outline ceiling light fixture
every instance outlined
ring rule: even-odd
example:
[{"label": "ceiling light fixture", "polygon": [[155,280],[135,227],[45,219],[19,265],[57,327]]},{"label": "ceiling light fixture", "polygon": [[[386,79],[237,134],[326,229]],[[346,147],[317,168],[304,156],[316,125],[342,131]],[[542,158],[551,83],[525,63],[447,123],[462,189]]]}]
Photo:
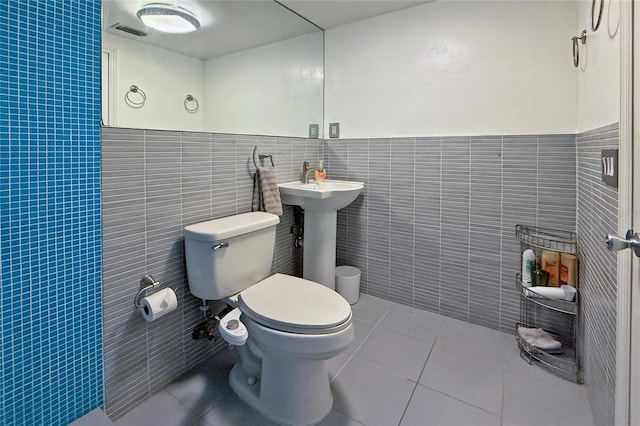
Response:
[{"label": "ceiling light fixture", "polygon": [[187,33],[198,30],[201,26],[199,21],[193,13],[188,10],[176,5],[157,3],[151,3],[139,8],[136,14],[139,19],[147,26],[162,32],[171,33]]}]

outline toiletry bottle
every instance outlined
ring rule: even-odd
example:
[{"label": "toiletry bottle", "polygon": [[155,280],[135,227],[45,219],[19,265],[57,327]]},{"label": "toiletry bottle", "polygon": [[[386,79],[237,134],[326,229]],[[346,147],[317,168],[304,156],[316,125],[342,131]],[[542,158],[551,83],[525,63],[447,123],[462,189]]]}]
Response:
[{"label": "toiletry bottle", "polygon": [[323,183],[326,177],[326,172],[323,166],[323,162],[321,159],[315,171],[315,182],[319,184],[319,183]]},{"label": "toiletry bottle", "polygon": [[536,260],[536,256],[533,250],[528,249],[523,252],[522,259],[522,285],[529,288],[532,284],[532,274]]},{"label": "toiletry bottle", "polygon": [[577,259],[574,255],[567,253],[560,253],[560,272],[559,277],[560,285],[568,285],[576,288],[577,280]]},{"label": "toiletry bottle", "polygon": [[541,255],[541,259],[542,269],[546,270],[549,274],[548,286],[553,287],[559,287],[560,285],[559,279],[560,271],[560,253],[555,251],[547,250],[543,250]]}]

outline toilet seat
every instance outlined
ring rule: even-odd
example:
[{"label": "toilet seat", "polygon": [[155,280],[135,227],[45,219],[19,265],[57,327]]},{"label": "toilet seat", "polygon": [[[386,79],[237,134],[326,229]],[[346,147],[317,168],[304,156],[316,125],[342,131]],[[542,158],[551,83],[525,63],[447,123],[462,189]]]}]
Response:
[{"label": "toilet seat", "polygon": [[238,294],[238,302],[243,313],[255,321],[265,326],[276,330],[300,334],[329,334],[343,330],[351,324],[351,308],[348,302],[336,292],[318,283],[282,274],[275,274],[265,279]]}]

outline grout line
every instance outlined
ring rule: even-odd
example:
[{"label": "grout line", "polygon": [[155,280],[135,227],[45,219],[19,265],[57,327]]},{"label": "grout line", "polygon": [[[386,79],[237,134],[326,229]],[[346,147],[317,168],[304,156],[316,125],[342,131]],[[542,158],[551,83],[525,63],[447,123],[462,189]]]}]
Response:
[{"label": "grout line", "polygon": [[455,400],[464,404],[472,407],[482,411],[496,417],[499,417],[502,423],[502,416],[490,411],[486,410],[486,409],[473,404],[446,393],[427,385],[422,384],[422,386],[447,397]]},{"label": "grout line", "polygon": [[500,408],[501,426],[504,422],[504,417],[505,395],[505,388],[506,390],[505,382],[507,367],[508,358],[507,351],[508,339],[505,338],[504,349],[504,354],[505,354],[503,367],[502,372],[502,387],[501,406]]},{"label": "grout line", "polygon": [[[349,224],[350,212],[353,208],[351,206],[347,206],[346,210],[346,214],[343,216],[346,216],[346,233],[345,237],[346,241],[346,260],[349,264],[353,264],[351,259],[350,248],[351,245],[349,241],[350,228]],[[346,147],[346,174],[345,178],[347,181],[350,180],[350,148],[353,144],[345,143]]]},{"label": "grout line", "polygon": [[539,221],[539,188],[540,184],[539,179],[540,156],[539,152],[540,144],[540,139],[538,134],[536,137],[536,195],[536,203],[535,201],[536,208],[535,212],[536,216],[535,220],[536,226],[540,226]]},{"label": "grout line", "polygon": [[400,425],[405,416],[409,406],[412,400],[421,378],[423,374],[434,347],[435,347],[438,338],[437,334],[429,350],[429,352],[420,372],[413,388],[410,396],[406,404],[399,422]]},{"label": "grout line", "polygon": [[[234,393],[231,389],[221,400],[219,400],[213,407],[209,407],[205,412],[198,416],[194,411],[187,407],[191,413],[193,413],[196,418],[193,423],[190,424],[193,426],[206,425],[210,424],[204,421],[206,415],[210,412],[216,409],[222,405],[224,401],[232,397]],[[260,415],[257,411],[254,411]]]},{"label": "grout line", "polygon": [[368,187],[370,181],[371,169],[370,165],[371,151],[371,139],[367,137],[367,183],[366,181],[367,188],[365,189],[366,193],[366,222],[365,226],[366,242],[365,258],[366,268],[365,274],[366,274],[365,286],[365,290],[368,294],[369,290],[369,261],[370,257],[369,250],[369,207],[370,191]]},{"label": "grout line", "polygon": [[[371,330],[354,351],[347,359],[340,369],[336,373],[333,378],[330,382],[331,384],[335,380],[342,371],[349,361],[354,357],[357,352],[362,346],[367,339],[368,339],[378,326],[381,322],[388,314],[389,310],[387,310],[374,326]],[[382,368],[377,366],[375,367]]]},{"label": "grout line", "polygon": [[443,139],[440,137],[439,142],[440,147],[439,152],[440,167],[439,183],[439,221],[438,225],[439,239],[438,268],[438,308],[437,313],[442,315],[442,226],[442,215],[443,205],[442,201],[443,197]]},{"label": "grout line", "polygon": [[[201,420],[206,414],[209,410],[208,410],[201,414],[200,415],[194,411],[191,407],[189,407],[185,404],[179,399],[166,389],[168,385],[159,390],[154,396],[159,394],[159,393],[163,391],[167,394],[173,399],[177,401],[185,410],[186,411],[191,414],[198,419],[195,421],[197,421]],[[191,423],[194,424],[196,423]]]},{"label": "grout line", "polygon": [[471,282],[470,284],[471,276],[471,249],[472,245],[471,240],[471,194],[472,188],[471,184],[472,164],[472,155],[471,136],[468,139],[468,169],[467,192],[468,202],[467,209],[468,218],[467,225],[467,244],[466,248],[467,254],[467,265],[466,269],[467,275],[467,321],[470,321],[471,317]]},{"label": "grout line", "polygon": [[[147,207],[148,203],[147,198],[147,154],[148,134],[146,130],[144,132],[144,148],[143,152],[144,158],[144,184],[143,188],[144,192],[145,210],[145,226],[144,236],[145,270],[148,270],[149,259],[148,258],[148,214]],[[150,341],[149,334],[149,324],[148,321],[145,325],[145,341],[146,363],[146,370],[147,375],[146,379],[147,389],[147,400],[151,395],[151,381],[150,383],[151,372],[149,352]]]},{"label": "grout line", "polygon": [[416,266],[416,253],[415,255],[416,247],[416,185],[416,162],[417,144],[418,138],[413,138],[413,189],[412,226],[412,267],[411,271],[412,277],[412,306],[416,307],[416,290],[415,292],[416,284],[415,274]]},{"label": "grout line", "polygon": [[393,151],[392,146],[393,142],[393,138],[388,138],[389,150],[387,154],[388,162],[388,177],[389,175],[388,184],[389,201],[388,206],[388,221],[387,225],[388,235],[387,239],[388,245],[388,250],[387,254],[388,260],[387,291],[387,295],[391,300],[391,280],[392,272],[391,251],[392,249],[391,244],[392,238],[391,231],[392,209],[392,178],[392,170],[393,158],[392,153]]},{"label": "grout line", "polygon": [[501,136],[500,165],[500,238],[500,268],[499,266],[500,276],[498,280],[499,286],[499,291],[498,295],[499,299],[498,314],[498,329],[501,330],[503,325],[503,300],[502,295],[503,297],[502,273],[504,265],[503,257],[504,255],[503,241],[504,227],[504,136]]},{"label": "grout line", "polygon": [[[185,168],[184,159],[184,132],[180,132],[180,159],[179,163],[180,167],[180,224],[181,231],[184,227],[184,207],[183,203],[184,199],[183,194],[184,182],[183,180]],[[184,287],[186,279],[184,275],[186,271],[184,268],[180,268],[180,283],[177,287],[180,294],[176,296],[178,303],[178,308],[180,312],[180,329],[184,332],[186,324],[186,312],[184,300]],[[183,338],[181,339],[181,359],[182,363],[181,368],[181,375],[187,370],[187,340]],[[187,262],[184,257],[184,252],[180,252],[181,263]]]},{"label": "grout line", "polygon": [[[406,403],[398,424],[399,425],[401,424],[406,414],[406,413],[414,395],[419,383],[416,381],[414,385],[411,393]],[[426,366],[426,361],[425,364]]]},{"label": "grout line", "polygon": [[214,143],[214,139],[212,134],[210,132],[209,137],[209,192],[210,196],[209,205],[209,215],[208,213],[209,219],[213,217],[214,194],[213,187],[213,176],[214,168],[213,170],[214,154],[214,149],[213,151]]}]

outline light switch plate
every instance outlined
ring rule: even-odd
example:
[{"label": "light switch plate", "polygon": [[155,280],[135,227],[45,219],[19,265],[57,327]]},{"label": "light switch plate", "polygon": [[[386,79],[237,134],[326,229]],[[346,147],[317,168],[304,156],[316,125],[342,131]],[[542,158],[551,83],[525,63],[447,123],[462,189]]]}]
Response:
[{"label": "light switch plate", "polygon": [[614,188],[618,188],[618,149],[608,149],[601,151],[601,163],[602,181],[607,185]]},{"label": "light switch plate", "polygon": [[309,138],[311,139],[315,139],[319,138],[319,124],[310,124],[309,127]]},{"label": "light switch plate", "polygon": [[329,137],[332,138],[339,138],[339,123],[330,123],[329,126]]}]

